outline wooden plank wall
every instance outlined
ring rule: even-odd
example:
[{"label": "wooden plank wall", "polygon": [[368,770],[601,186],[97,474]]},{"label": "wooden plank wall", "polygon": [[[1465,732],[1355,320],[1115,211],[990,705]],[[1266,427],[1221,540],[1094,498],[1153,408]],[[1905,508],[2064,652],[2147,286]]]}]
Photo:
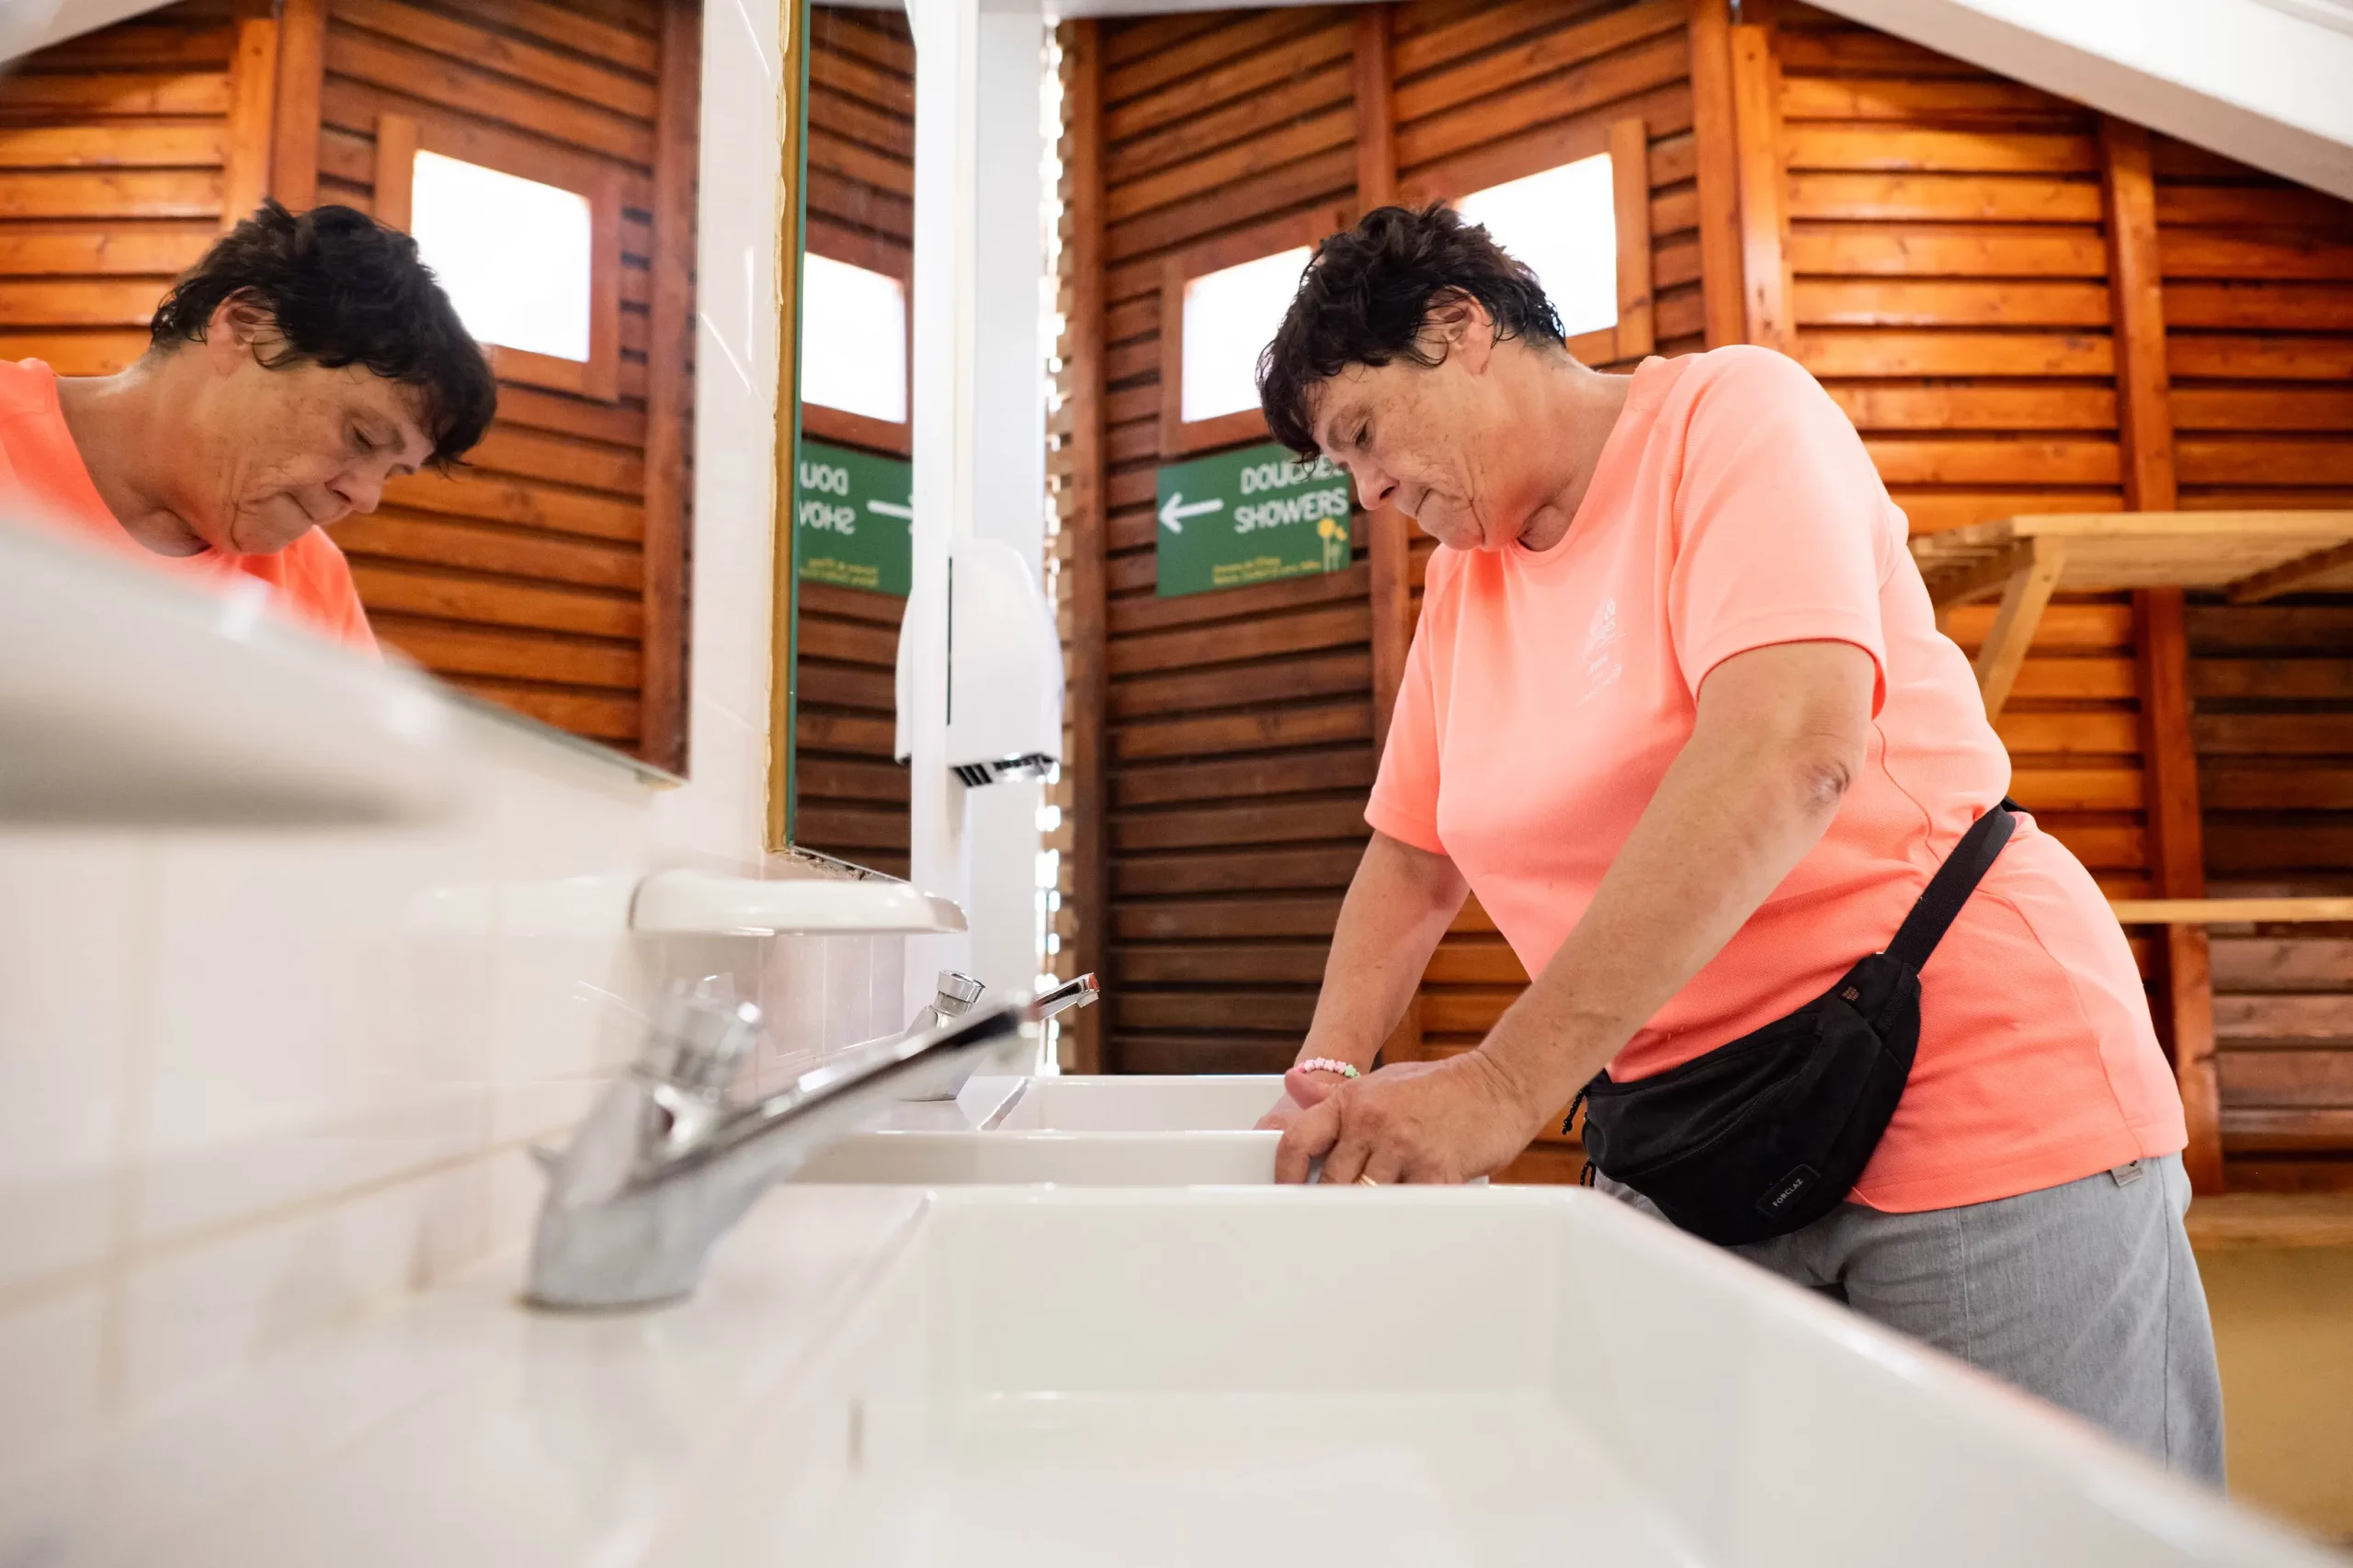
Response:
[{"label": "wooden plank wall", "polygon": [[[904,877],[910,854],[906,770],[892,760],[895,652],[904,600],[894,596],[804,582],[800,585],[795,681],[795,843]],[[824,6],[814,8],[811,26],[808,145],[808,247],[811,251],[911,280],[914,61],[909,24],[900,12]]]},{"label": "wooden plank wall", "polygon": [[[1109,904],[1098,962],[1108,989],[1100,1064],[1128,1072],[1258,1071],[1285,1055],[1304,1027],[1339,896],[1366,836],[1359,806],[1372,769],[1369,582],[1359,529],[1357,564],[1327,576],[1165,601],[1154,596],[1154,471],[1159,460],[1159,261],[1171,250],[1290,214],[1351,202],[1356,176],[1349,16],[1323,7],[1163,17],[1099,24],[1099,255],[1103,265],[1101,539],[1104,796]],[[1080,950],[1066,924],[1065,954]]]},{"label": "wooden plank wall", "polygon": [[[2353,506],[2353,206],[2160,137],[2153,150],[2174,433],[2182,506],[2192,508]],[[2353,603],[2342,592],[2291,597],[2271,604],[2192,606],[2187,617],[2208,874],[2215,893],[2353,892]],[[2248,1189],[2353,1186],[2353,927],[2305,926],[2219,929],[2212,939],[2213,1004],[2227,1185]]]},{"label": "wooden plank wall", "polygon": [[298,210],[322,200],[371,208],[377,115],[394,111],[475,138],[494,159],[501,147],[620,170],[624,191],[621,398],[606,403],[507,385],[497,421],[462,480],[424,475],[393,482],[379,512],[335,527],[380,637],[459,686],[532,717],[674,767],[684,766],[684,612],[694,148],[700,17],[693,0],[592,0],[563,7],[536,0],[288,0],[283,8],[193,1],[75,40],[17,63],[0,94],[0,354],[43,356],[65,374],[108,373],[144,348],[144,324],[173,275],[268,191]]},{"label": "wooden plank wall", "polygon": [[[2029,511],[2122,509],[2123,493],[2097,117],[2090,110],[1866,28],[1790,6],[1776,28],[1795,353],[1848,412],[1915,533]],[[1998,726],[2017,767],[2012,792],[2119,897],[2148,892],[2131,607],[2121,597],[2063,604],[2052,609]],[[1991,622],[1991,606],[1957,611],[1948,630],[1972,651]]]},{"label": "wooden plank wall", "polygon": [[[1544,143],[1579,115],[1641,112],[1648,133],[1658,351],[1758,340],[1791,351],[1847,410],[1916,530],[2020,513],[2172,506],[2188,506],[2347,505],[2353,480],[2353,227],[2339,204],[1790,0],[1749,0],[1736,27],[1717,0],[1519,0],[1483,6],[1410,3],[1384,8],[1393,189],[1408,199],[1445,169]],[[1066,340],[1076,399],[1058,461],[1067,559],[1102,571],[1100,612],[1076,570],[1065,610],[1074,671],[1102,664],[1100,705],[1074,685],[1074,758],[1101,745],[1100,778],[1066,781],[1065,805],[1104,793],[1108,830],[1090,858],[1084,827],[1065,836],[1064,954],[1093,952],[1111,992],[1101,1066],[1126,1071],[1266,1070],[1287,1062],[1308,1016],[1332,915],[1364,831],[1355,813],[1374,762],[1365,687],[1386,619],[1366,620],[1358,574],[1164,606],[1150,597],[1156,361],[1149,261],[1169,244],[1347,196],[1344,137],[1377,147],[1347,95],[1349,37],[1324,12],[1237,12],[1081,26],[1063,36],[1095,85],[1071,94],[1069,301],[1099,278],[1105,303]],[[2185,680],[2177,607],[2120,596],[2062,601],[2048,615],[1998,728],[2017,764],[2014,793],[2120,897],[2215,879],[2215,889],[2353,890],[2353,603],[2188,608]],[[2218,936],[2212,1007],[2230,1180],[2253,1186],[2353,1179],[2353,931]],[[1441,945],[1391,1058],[1466,1049],[1526,983],[1474,903]],[[2165,1028],[2201,1028],[2205,942],[2133,934]],[[2147,780],[2188,777],[2193,733],[2209,803],[2202,869],[2194,812],[2162,842]],[[1536,1149],[1516,1175],[1568,1176],[1573,1144]],[[1992,610],[1958,610],[1948,630],[1973,648]],[[1414,542],[1412,585],[1431,546]]]},{"label": "wooden plank wall", "polygon": [[[390,111],[477,139],[490,159],[510,143],[577,165],[614,166],[623,176],[621,397],[605,403],[511,384],[502,385],[499,417],[460,479],[426,474],[393,482],[379,512],[330,530],[347,553],[379,636],[461,687],[553,725],[677,766],[683,663],[674,646],[660,651],[670,690],[652,690],[656,636],[681,642],[684,622],[676,606],[649,607],[645,591],[650,551],[682,549],[684,489],[674,491],[665,517],[649,511],[646,459],[653,418],[683,419],[684,408],[654,411],[647,401],[657,244],[653,220],[663,72],[664,0],[600,0],[569,8],[520,0],[406,4],[404,0],[326,0],[314,199],[372,208],[377,116]],[[671,267],[691,265],[691,208],[658,244]],[[661,347],[677,371],[692,350],[684,312]],[[665,708],[667,736],[648,730],[647,710]]]},{"label": "wooden plank wall", "polygon": [[146,349],[148,321],[175,275],[199,258],[222,228],[237,16],[222,0],[189,0],[131,22],[91,33],[11,63],[0,81],[0,358],[40,358],[66,376],[109,374],[127,366]]}]

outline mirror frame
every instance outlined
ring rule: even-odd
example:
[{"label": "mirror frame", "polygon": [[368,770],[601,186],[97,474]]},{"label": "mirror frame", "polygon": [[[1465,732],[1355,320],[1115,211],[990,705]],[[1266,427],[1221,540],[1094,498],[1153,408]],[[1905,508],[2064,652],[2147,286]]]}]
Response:
[{"label": "mirror frame", "polygon": [[806,135],[809,76],[807,40],[812,0],[779,0],[780,53],[779,121],[781,142],[779,192],[779,247],[775,264],[778,323],[778,369],[772,509],[773,561],[766,848],[778,855],[790,850],[795,814],[794,756],[796,748],[798,608],[793,502],[801,430],[801,403],[798,388],[801,265],[806,232]]}]

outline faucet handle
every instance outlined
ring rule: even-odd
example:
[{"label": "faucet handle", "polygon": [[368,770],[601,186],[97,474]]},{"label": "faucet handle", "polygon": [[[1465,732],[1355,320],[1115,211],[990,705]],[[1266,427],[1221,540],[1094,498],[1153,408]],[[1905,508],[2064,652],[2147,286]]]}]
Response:
[{"label": "faucet handle", "polygon": [[756,1005],[676,986],[665,994],[657,1004],[638,1067],[649,1076],[705,1096],[723,1094],[758,1038],[763,1015]]},{"label": "faucet handle", "polygon": [[938,975],[934,1010],[942,1020],[963,1016],[979,1001],[985,989],[983,983],[955,971],[943,969]]}]

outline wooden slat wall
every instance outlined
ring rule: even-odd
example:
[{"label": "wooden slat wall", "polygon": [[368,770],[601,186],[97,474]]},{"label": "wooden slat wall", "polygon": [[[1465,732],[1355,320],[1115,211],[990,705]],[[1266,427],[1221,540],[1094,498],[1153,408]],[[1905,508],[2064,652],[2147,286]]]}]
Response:
[{"label": "wooden slat wall", "polygon": [[[662,63],[663,0],[571,9],[521,1],[328,0],[322,51],[316,200],[372,209],[377,116],[394,112],[480,138],[493,162],[502,142],[622,174],[621,397],[608,403],[510,384],[502,387],[499,417],[460,478],[427,474],[393,482],[379,511],[330,530],[347,553],[378,635],[458,686],[560,728],[631,750],[646,747],[649,612],[644,591],[648,537],[680,538],[679,520],[647,515],[648,369],[657,246],[677,266],[692,256],[691,220],[656,239],[653,220]],[[676,735],[646,748],[654,760],[679,764]],[[664,350],[684,358],[692,344],[679,322]],[[681,637],[683,619],[672,614],[663,636]],[[680,660],[665,660],[672,682],[683,678]]]},{"label": "wooden slat wall", "polygon": [[1103,658],[1108,685],[1103,718],[1109,904],[1101,962],[1108,987],[1101,1065],[1119,1072],[1261,1071],[1286,1063],[1308,1020],[1336,905],[1367,835],[1360,805],[1373,766],[1367,547],[1357,528],[1357,565],[1326,576],[1170,600],[1155,598],[1153,503],[1158,452],[1160,259],[1171,250],[1296,212],[1352,203],[1357,176],[1351,16],[1337,7],[1165,16],[1100,24],[1100,253],[1103,258]]},{"label": "wooden slat wall", "polygon": [[[814,584],[799,585],[794,772],[796,843],[895,875],[905,875],[910,852],[906,771],[892,760],[896,640],[904,601],[898,597]],[[823,6],[814,9],[810,32],[807,248],[906,280],[911,278],[914,58],[908,22],[899,12]]]},{"label": "wooden slat wall", "polygon": [[618,165],[624,176],[621,399],[601,403],[511,385],[465,479],[422,475],[393,482],[379,512],[335,527],[381,639],[463,687],[563,729],[683,767],[685,460],[691,347],[692,170],[699,10],[688,0],[607,0],[568,8],[529,0],[291,0],[285,7],[192,0],[30,56],[0,81],[0,356],[45,358],[63,374],[111,373],[144,350],[146,321],[173,278],[267,190],[301,209],[315,199],[371,208],[376,116],[390,110],[578,163]]},{"label": "wooden slat wall", "polygon": [[[1776,28],[1796,353],[1850,414],[1915,533],[2027,511],[2121,509],[2123,497],[2096,115],[2082,107],[1809,8],[1787,6]],[[2148,888],[2131,607],[2122,598],[2053,610],[1998,725],[2018,766],[2012,792],[2119,896]],[[1972,650],[1991,616],[1984,607],[1955,615],[1950,632]]]},{"label": "wooden slat wall", "polygon": [[0,79],[0,358],[40,358],[68,376],[113,373],[136,359],[147,346],[147,324],[174,275],[199,258],[222,229],[235,18],[230,6],[212,0],[191,0],[16,61]]},{"label": "wooden slat wall", "polygon": [[[2353,506],[2353,206],[2160,136],[2153,149],[2176,457],[2184,507]],[[2188,621],[2208,869],[2214,892],[2339,892],[2353,887],[2353,600],[2340,590],[2263,605],[2192,607]],[[2353,1187],[2353,927],[2289,926],[2257,932],[2217,931],[2211,946],[2226,1183],[2234,1188]]]}]

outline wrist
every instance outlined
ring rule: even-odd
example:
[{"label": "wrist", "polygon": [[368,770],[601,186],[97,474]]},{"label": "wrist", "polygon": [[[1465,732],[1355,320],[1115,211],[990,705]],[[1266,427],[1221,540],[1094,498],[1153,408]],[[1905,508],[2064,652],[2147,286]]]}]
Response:
[{"label": "wrist", "polygon": [[1293,1064],[1290,1072],[1304,1074],[1324,1074],[1347,1080],[1357,1079],[1362,1075],[1361,1070],[1353,1063],[1328,1056],[1305,1057]]}]

